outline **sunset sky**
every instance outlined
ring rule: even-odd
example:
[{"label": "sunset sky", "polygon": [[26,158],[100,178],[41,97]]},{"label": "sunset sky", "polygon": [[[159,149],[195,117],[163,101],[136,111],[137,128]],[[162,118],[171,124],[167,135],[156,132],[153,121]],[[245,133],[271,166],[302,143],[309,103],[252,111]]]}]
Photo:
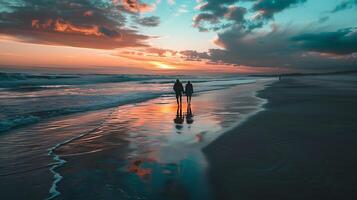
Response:
[{"label": "sunset sky", "polygon": [[261,73],[307,71],[336,71],[357,69],[357,0],[195,0],[83,0],[0,0],[0,67],[20,68],[24,67],[36,69],[47,68],[70,70],[82,70],[86,72],[125,73],[170,73],[174,74],[199,73]]}]

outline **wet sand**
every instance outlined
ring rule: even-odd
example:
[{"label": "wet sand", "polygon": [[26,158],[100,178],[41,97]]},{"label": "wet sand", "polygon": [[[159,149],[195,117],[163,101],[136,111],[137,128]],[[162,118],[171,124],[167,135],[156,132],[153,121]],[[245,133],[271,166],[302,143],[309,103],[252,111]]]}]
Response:
[{"label": "wet sand", "polygon": [[332,76],[330,77],[290,77],[274,83],[269,87],[259,93],[259,97],[270,100],[265,106],[265,110],[252,117],[242,125],[226,133],[205,148],[204,152],[209,162],[209,175],[212,185],[214,199],[236,200],[292,199],[357,199],[357,89],[357,76]]},{"label": "wet sand", "polygon": [[208,163],[202,151],[204,147],[226,131],[260,110],[262,105],[265,101],[255,96],[255,92],[263,88],[267,81],[260,81],[256,83],[244,84],[220,90],[201,92],[193,96],[191,108],[192,116],[188,114],[189,110],[184,98],[184,104],[182,108],[182,115],[178,112],[176,102],[172,95],[166,95],[148,101],[119,106],[113,108],[50,119],[34,125],[18,129],[1,137],[0,146],[0,195],[6,199],[45,199],[51,197],[55,199],[96,199],[203,199],[207,200],[211,198],[211,186],[206,173]]},{"label": "wet sand", "polygon": [[56,171],[65,178],[58,184],[58,189],[62,194],[58,197],[65,199],[160,199],[164,200],[171,199],[211,199],[211,187],[206,175],[207,162],[202,149],[226,130],[256,111],[262,102],[251,93],[264,86],[264,82],[239,86],[224,90],[206,92],[194,97],[191,106],[193,115],[192,122],[188,120],[187,103],[182,106],[182,118],[172,95],[133,105],[123,106],[114,111],[98,129],[83,137],[57,149],[56,153],[67,162]]}]

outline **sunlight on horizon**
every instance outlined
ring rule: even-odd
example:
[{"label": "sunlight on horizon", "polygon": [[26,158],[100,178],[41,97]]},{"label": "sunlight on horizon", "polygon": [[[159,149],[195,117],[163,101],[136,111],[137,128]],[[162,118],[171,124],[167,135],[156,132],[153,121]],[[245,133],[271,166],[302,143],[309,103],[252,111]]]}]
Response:
[{"label": "sunlight on horizon", "polygon": [[162,69],[176,69],[177,67],[170,65],[160,62],[156,61],[150,61],[149,63],[153,65],[157,68]]}]

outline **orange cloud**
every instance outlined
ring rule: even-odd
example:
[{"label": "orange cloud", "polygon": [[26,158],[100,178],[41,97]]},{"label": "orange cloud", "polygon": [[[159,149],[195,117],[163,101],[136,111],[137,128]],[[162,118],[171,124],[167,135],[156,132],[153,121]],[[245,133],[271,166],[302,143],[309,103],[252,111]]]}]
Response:
[{"label": "orange cloud", "polygon": [[[103,49],[113,49],[127,47],[141,47],[148,46],[147,41],[153,37],[142,33],[134,26],[129,26],[127,23],[128,14],[137,16],[139,11],[147,11],[155,8],[156,3],[148,5],[137,1],[126,1],[127,9],[122,4],[122,0],[112,0],[114,4],[105,8],[88,0],[84,0],[79,2],[57,1],[32,1],[22,7],[14,7],[12,12],[1,12],[0,37],[9,36],[16,38],[12,40],[20,41],[25,43],[42,44],[58,46],[66,46],[90,48]],[[133,9],[129,12],[127,8]]]},{"label": "orange cloud", "polygon": [[93,15],[93,11],[89,11],[91,10],[85,12],[84,11],[83,16],[88,17],[94,16]]},{"label": "orange cloud", "polygon": [[59,18],[54,19],[50,18],[46,19],[29,19],[28,22],[29,26],[23,27],[4,27],[0,32],[0,37],[11,36],[11,41],[16,41],[39,44],[79,47],[101,49],[113,49],[127,47],[147,47],[146,41],[152,37],[150,36],[139,34],[138,31],[119,27],[115,27],[98,24],[86,25],[78,25],[66,20]]},{"label": "orange cloud", "polygon": [[37,19],[33,19],[35,20],[32,20],[32,27],[36,29],[40,29],[58,32],[69,33],[73,33],[87,35],[100,36],[104,36],[104,34],[99,31],[99,27],[95,25],[88,27],[81,27],[77,26],[65,21],[62,19],[58,19],[54,20],[50,19],[47,20],[43,23],[39,23],[41,22]]},{"label": "orange cloud", "polygon": [[[146,12],[153,12],[151,11],[155,10],[156,6],[155,4],[150,5],[145,3],[141,3],[137,0],[122,0],[122,3],[125,9],[131,12],[137,13]],[[118,2],[116,1],[118,0],[114,0],[114,3]]]},{"label": "orange cloud", "polygon": [[215,62],[215,63],[209,61],[204,59],[193,60],[187,59],[184,55],[179,52],[173,55],[160,56],[156,55],[150,53],[150,48],[144,48],[142,49],[132,49],[132,51],[126,50],[122,51],[118,51],[111,55],[126,59],[137,63],[136,65],[144,66],[158,73],[173,74],[199,74],[232,73],[255,73],[254,69],[250,69],[249,67],[240,66],[236,66],[229,64]]}]

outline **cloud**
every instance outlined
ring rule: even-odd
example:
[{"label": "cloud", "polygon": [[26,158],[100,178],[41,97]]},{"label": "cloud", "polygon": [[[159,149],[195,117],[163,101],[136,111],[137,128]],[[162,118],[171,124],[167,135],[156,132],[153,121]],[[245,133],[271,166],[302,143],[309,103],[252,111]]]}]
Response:
[{"label": "cloud", "polygon": [[[200,4],[197,8],[201,13],[194,17],[193,21],[194,27],[198,28],[201,31],[207,31],[212,30],[216,31],[222,29],[226,29],[228,24],[232,26],[239,24],[244,25],[247,30],[250,31],[254,29],[262,27],[268,20],[273,20],[275,14],[283,11],[284,10],[303,3],[308,0],[220,0],[209,0],[205,2]],[[247,7],[238,6],[236,5],[241,2],[251,2],[250,7],[246,8]],[[254,17],[247,18],[246,15],[248,13],[252,14]],[[225,26],[216,25],[223,21]],[[230,20],[230,23],[225,22]],[[206,24],[202,23],[206,21]]]},{"label": "cloud", "polygon": [[[126,27],[127,20],[124,13],[135,15],[137,14],[127,10],[124,5],[117,0],[110,1],[106,0],[84,0],[73,2],[69,1],[55,0],[50,1],[44,0],[19,0],[16,4],[12,4],[0,2],[0,7],[5,5],[7,9],[0,11],[0,35],[7,35],[15,37],[20,41],[31,43],[54,45],[60,45],[90,48],[109,49],[129,47],[147,46],[146,41],[152,37],[141,34],[136,30]],[[131,1],[125,1],[133,8],[140,9],[145,7],[143,4]],[[151,25],[147,19],[143,21],[152,26],[159,20],[152,18]]]},{"label": "cloud", "polygon": [[243,22],[245,21],[244,17],[247,12],[247,9],[243,7],[242,7],[233,6],[229,7],[227,11],[224,15],[225,18],[229,20],[232,20],[236,22]]},{"label": "cloud", "polygon": [[[221,64],[224,63],[239,66],[266,67],[276,67],[298,69],[330,69],[338,67],[346,69],[354,69],[357,65],[357,32],[356,28],[349,28],[330,31],[318,31],[307,28],[303,30],[299,30],[291,27],[281,27],[274,23],[272,23],[270,28],[258,29],[274,20],[275,15],[287,9],[303,4],[306,0],[209,0],[200,4],[197,9],[202,12],[193,19],[194,27],[196,27],[201,31],[218,31],[217,36],[214,43],[222,49],[211,49],[206,52],[186,51],[181,54],[188,60],[207,60],[208,62]],[[320,19],[320,23],[326,22],[329,18],[325,17]],[[249,4],[237,4],[243,2],[252,2]],[[238,5],[247,5],[248,7],[236,6]]]},{"label": "cloud", "polygon": [[159,48],[151,47],[147,48],[147,47],[145,48],[137,48],[129,50],[119,51],[114,55],[118,55],[122,54],[133,55],[146,56],[155,57],[169,57],[176,56],[178,52],[174,50]]},{"label": "cloud", "polygon": [[[85,27],[83,27],[71,24],[71,23],[59,18],[59,19],[54,20],[50,19],[48,19],[45,21],[41,22],[37,19],[33,19],[31,23],[32,28],[39,30],[48,31],[52,31],[60,33],[69,33],[86,35],[91,36],[98,36],[98,37],[107,35],[110,36],[120,36],[120,34],[116,32],[110,31],[101,31],[103,30],[107,30],[103,27],[100,27],[96,25]],[[110,33],[113,32],[113,34]]]},{"label": "cloud", "polygon": [[[196,7],[197,11],[198,10],[202,12],[193,18],[193,26],[197,28],[201,31],[217,30],[221,29],[226,28],[228,23],[224,23],[224,27],[218,24],[223,20],[227,20],[236,23],[242,23],[245,21],[244,16],[247,12],[247,9],[245,8],[234,5],[234,3],[240,0],[225,0],[221,1],[213,0],[209,0],[203,3]],[[243,0],[248,1],[250,0]]]},{"label": "cloud", "polygon": [[292,41],[295,41],[299,47],[311,51],[343,55],[349,54],[357,52],[357,27],[353,27],[351,28],[347,28],[338,30],[334,32],[307,33],[302,34],[292,37]]},{"label": "cloud", "polygon": [[151,16],[149,17],[138,18],[137,17],[136,22],[139,24],[143,26],[154,27],[159,25],[160,23],[160,18],[156,16]]},{"label": "cloud", "polygon": [[150,47],[152,48],[147,48],[146,47],[145,52],[150,54],[154,54],[158,56],[164,57],[169,54],[170,55],[176,55],[177,53],[177,51],[166,49],[158,48],[154,48]]},{"label": "cloud", "polygon": [[146,12],[150,12],[156,9],[156,4],[152,4],[150,5],[146,3],[141,3],[140,1],[136,0],[122,0],[122,3],[125,9],[131,12],[138,13]]},{"label": "cloud", "polygon": [[200,52],[193,50],[187,50],[183,51],[178,52],[184,57],[181,57],[189,61],[201,61],[203,59],[210,59],[210,57],[208,53],[206,52]]},{"label": "cloud", "polygon": [[287,27],[283,29],[274,25],[269,32],[248,32],[241,26],[235,26],[222,33],[218,34],[218,38],[214,42],[224,49],[211,49],[207,52],[201,52],[189,51],[184,55],[190,60],[199,60],[204,59],[214,63],[220,64],[225,63],[240,66],[265,67],[278,67],[292,69],[306,69],[310,70],[321,69],[355,69],[357,62],[357,47],[356,32],[355,28],[343,29],[332,32],[326,32],[306,34],[301,34]]},{"label": "cloud", "polygon": [[308,0],[260,0],[254,4],[252,8],[252,10],[258,13],[257,18],[258,20],[259,18],[266,19],[272,19],[276,13],[280,12],[295,5],[297,5],[305,2]]},{"label": "cloud", "polygon": [[336,12],[344,10],[354,8],[352,7],[357,7],[357,0],[345,0],[343,1],[336,6],[332,11],[332,12]]},{"label": "cloud", "polygon": [[219,19],[216,15],[209,13],[202,13],[194,17],[193,22],[193,27],[199,28],[200,31],[207,31],[208,29],[203,26],[202,25],[202,21],[209,22],[211,24],[217,24],[219,23]]}]

